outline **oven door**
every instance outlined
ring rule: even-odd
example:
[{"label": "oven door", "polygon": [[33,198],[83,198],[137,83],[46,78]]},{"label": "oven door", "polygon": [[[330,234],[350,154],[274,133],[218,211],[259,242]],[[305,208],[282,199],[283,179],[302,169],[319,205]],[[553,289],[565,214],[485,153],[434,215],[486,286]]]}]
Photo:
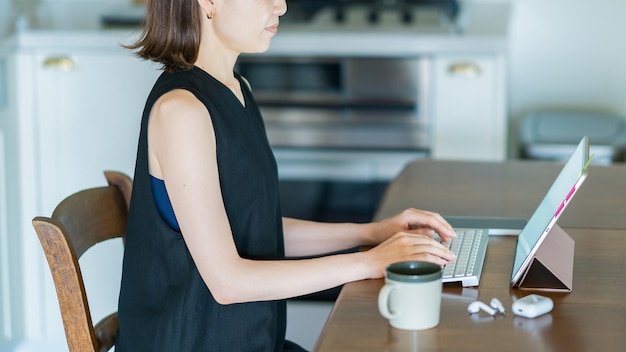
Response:
[{"label": "oven door", "polygon": [[310,148],[275,148],[274,152],[278,164],[283,215],[287,217],[326,222],[353,222],[362,223],[371,221],[388,184],[411,160],[427,157],[427,153],[423,151],[406,151],[340,150],[334,149],[330,150]]},{"label": "oven door", "polygon": [[428,102],[430,62],[428,58],[261,56],[249,55],[240,57],[237,69],[250,83],[263,116],[269,140],[277,160],[281,185],[281,195],[284,216],[326,222],[369,222],[388,183],[409,161],[429,154]]}]

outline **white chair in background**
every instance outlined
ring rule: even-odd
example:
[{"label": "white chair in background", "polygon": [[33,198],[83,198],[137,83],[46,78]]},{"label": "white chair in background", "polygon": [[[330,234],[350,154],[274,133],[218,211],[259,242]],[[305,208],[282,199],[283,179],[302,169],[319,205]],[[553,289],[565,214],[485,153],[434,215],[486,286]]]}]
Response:
[{"label": "white chair in background", "polygon": [[590,153],[595,155],[592,163],[599,164],[608,164],[620,161],[625,161],[626,147],[626,118],[609,114],[581,112],[552,111],[530,113],[522,119],[520,125],[520,150],[522,158],[552,160],[565,160],[572,153],[582,136],[588,136],[590,141]]}]

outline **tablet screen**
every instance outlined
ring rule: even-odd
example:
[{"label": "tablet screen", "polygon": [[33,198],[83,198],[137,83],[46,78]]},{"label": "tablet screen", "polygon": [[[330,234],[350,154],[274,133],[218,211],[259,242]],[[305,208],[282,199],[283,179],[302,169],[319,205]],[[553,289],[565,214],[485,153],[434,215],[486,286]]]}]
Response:
[{"label": "tablet screen", "polygon": [[547,234],[586,177],[589,158],[588,145],[588,137],[583,137],[576,149],[559,174],[541,202],[518,237],[511,281],[515,285],[534,255],[543,239]]}]

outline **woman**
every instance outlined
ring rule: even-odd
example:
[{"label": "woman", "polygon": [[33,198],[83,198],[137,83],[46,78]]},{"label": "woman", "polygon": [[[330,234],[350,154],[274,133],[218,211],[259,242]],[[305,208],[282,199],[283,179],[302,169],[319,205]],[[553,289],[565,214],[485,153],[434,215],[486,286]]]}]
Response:
[{"label": "woman", "polygon": [[[281,217],[276,164],[267,140],[261,116],[246,81],[233,71],[239,53],[254,53],[266,51],[278,29],[279,17],[286,12],[286,0],[149,0],[145,32],[131,48],[138,49],[138,56],[162,63],[165,72],[160,76],[147,100],[142,121],[127,232],[119,310],[119,334],[115,351],[277,351],[300,350],[298,346],[285,340],[285,299],[334,287],[350,281],[383,277],[386,266],[395,261],[422,260],[444,265],[455,257],[431,237],[435,230],[446,240],[455,236],[449,224],[435,213],[409,209],[392,218],[369,224],[324,224]],[[285,259],[328,253],[360,245],[376,246],[367,251],[302,260]]]}]

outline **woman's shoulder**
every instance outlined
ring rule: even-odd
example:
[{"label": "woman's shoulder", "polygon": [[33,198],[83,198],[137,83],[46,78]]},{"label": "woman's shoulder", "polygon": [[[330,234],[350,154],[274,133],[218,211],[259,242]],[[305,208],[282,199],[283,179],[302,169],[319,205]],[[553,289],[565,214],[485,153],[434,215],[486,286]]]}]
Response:
[{"label": "woman's shoulder", "polygon": [[167,118],[175,116],[178,118],[183,118],[188,117],[193,118],[201,114],[205,115],[207,110],[203,103],[189,90],[182,88],[175,88],[163,94],[160,97],[153,106],[151,115],[159,119]]}]

